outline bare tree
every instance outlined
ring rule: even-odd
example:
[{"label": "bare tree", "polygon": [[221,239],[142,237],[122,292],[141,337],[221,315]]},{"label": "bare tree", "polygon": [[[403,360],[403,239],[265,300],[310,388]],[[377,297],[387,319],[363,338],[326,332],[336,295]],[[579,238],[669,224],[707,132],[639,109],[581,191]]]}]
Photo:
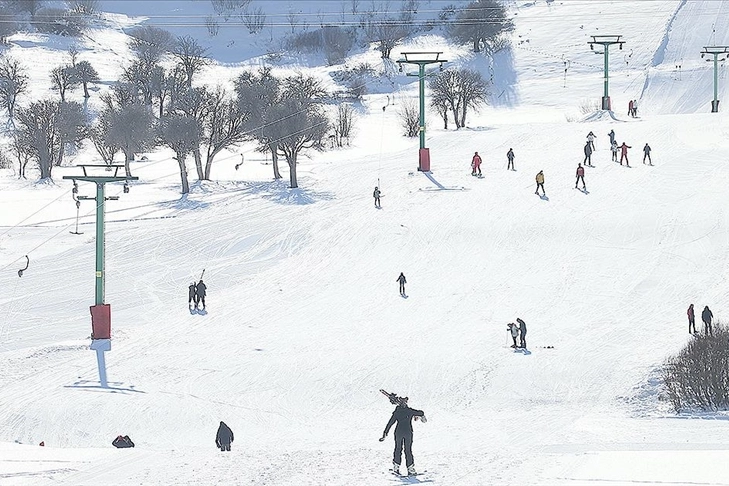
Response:
[{"label": "bare tree", "polygon": [[124,68],[121,77],[121,81],[135,87],[141,95],[144,105],[151,105],[153,101],[153,77],[155,68],[159,65],[145,58],[139,58],[134,61],[128,67]]},{"label": "bare tree", "polygon": [[200,143],[199,137],[201,131],[197,120],[191,117],[184,115],[171,114],[160,122],[159,133],[160,141],[175,152],[180,172],[182,189],[182,194],[189,194],[189,185],[185,160],[188,154],[192,152]]},{"label": "bare tree", "polygon": [[494,46],[499,45],[498,39],[504,34],[513,30],[514,26],[513,22],[507,18],[505,7],[497,0],[475,0],[459,11],[454,22],[449,24],[448,33],[453,40],[460,44],[471,44],[474,52],[479,52],[483,49],[488,55],[495,51]]},{"label": "bare tree", "polygon": [[344,143],[344,139],[348,141],[354,126],[354,110],[351,104],[343,103],[338,105],[337,115],[333,126],[335,142],[338,147],[342,147]]},{"label": "bare tree", "polygon": [[408,100],[402,104],[402,108],[398,112],[398,113],[402,126],[405,130],[404,134],[410,138],[418,136],[420,127],[419,118],[419,109],[414,101]]},{"label": "bare tree", "polygon": [[181,92],[186,89],[184,78],[184,74],[181,68],[178,66],[168,73],[160,66],[155,66],[151,72],[151,82],[152,100],[157,103],[158,109],[158,118],[163,118],[166,106],[166,101],[171,97],[173,93]]},{"label": "bare tree", "polygon": [[67,92],[79,86],[80,82],[76,77],[75,70],[72,66],[67,65],[65,66],[58,66],[52,70],[50,76],[52,84],[52,89],[59,91],[60,97],[62,103],[66,101],[65,97]]},{"label": "bare tree", "polygon": [[203,143],[207,145],[204,179],[209,181],[211,169],[215,156],[222,150],[240,143],[247,139],[246,125],[250,114],[243,111],[236,100],[230,98],[225,91],[220,87],[208,97],[209,107],[207,115],[203,121]]},{"label": "bare tree", "polygon": [[[169,107],[167,116],[174,115],[179,117],[184,116],[196,120],[198,126],[202,131],[203,123],[209,113],[210,107],[210,100],[211,94],[205,86],[193,88],[187,88],[180,92],[173,92]],[[204,171],[200,149],[200,144],[203,138],[202,132],[196,135],[195,139],[197,143],[191,151],[194,158],[198,177],[198,181],[204,179]]]},{"label": "bare tree", "polygon": [[281,81],[272,75],[271,68],[260,68],[259,73],[244,72],[235,81],[235,89],[237,96],[237,103],[241,112],[248,114],[246,129],[259,143],[261,151],[268,150],[271,154],[274,179],[281,179],[278,163],[278,140],[268,132],[269,121],[274,119],[270,113],[274,106],[279,102],[281,93]]},{"label": "bare tree", "polygon": [[256,9],[251,10],[245,9],[241,16],[241,20],[243,24],[248,30],[249,34],[255,34],[261,31],[265,25],[266,16],[261,7],[257,7]]},{"label": "bare tree", "polygon": [[[487,83],[479,72],[465,69],[443,71],[429,80],[429,87],[433,93],[432,104],[439,111],[445,106],[450,107],[457,129],[465,126],[468,109],[472,108],[476,109],[485,102],[488,95]],[[447,116],[440,112],[444,119],[447,125]]]},{"label": "bare tree", "polygon": [[14,110],[18,96],[27,91],[28,85],[28,76],[25,69],[19,61],[3,55],[0,59],[0,106],[7,109],[8,116],[12,121],[14,114]]},{"label": "bare tree", "polygon": [[33,159],[33,152],[29,149],[30,145],[24,134],[15,130],[11,139],[10,150],[14,156],[18,163],[18,177],[20,178],[27,179],[26,174],[26,170],[28,163]]},{"label": "bare tree", "polygon": [[172,51],[172,55],[178,60],[178,64],[183,68],[186,76],[186,81],[188,88],[192,87],[193,76],[205,66],[210,64],[210,60],[206,55],[207,49],[200,46],[196,40],[190,36],[186,35],[178,37]]},{"label": "bare tree", "polygon": [[395,15],[389,13],[389,3],[377,6],[373,4],[372,9],[362,15],[360,19],[360,23],[363,27],[365,37],[368,42],[376,43],[383,59],[389,59],[392,49],[409,33],[405,23]]},{"label": "bare tree", "polygon": [[101,116],[107,119],[108,127],[105,137],[105,141],[108,146],[118,146],[125,155],[125,170],[127,176],[131,175],[130,162],[134,160],[135,154],[151,148],[154,144],[154,129],[155,121],[154,117],[144,105],[137,103],[121,106],[117,105],[107,106]]},{"label": "bare tree", "polygon": [[69,5],[72,12],[88,15],[92,15],[96,13],[99,9],[99,0],[73,0]]},{"label": "bare tree", "polygon": [[71,60],[71,66],[75,68],[79,52],[77,47],[74,43],[68,47],[67,52],[68,53]]},{"label": "bare tree", "polygon": [[75,67],[75,74],[78,80],[82,85],[84,93],[84,98],[89,98],[88,85],[90,83],[97,83],[100,79],[98,73],[89,62],[84,60],[79,62]]},{"label": "bare tree", "polygon": [[87,128],[86,119],[81,105],[74,102],[68,103],[46,100],[42,100],[17,110],[16,119],[18,123],[15,132],[19,139],[25,144],[22,148],[28,156],[38,164],[41,179],[51,179],[52,168],[61,163],[64,148],[67,143],[78,143],[87,136]]},{"label": "bare tree", "polygon": [[136,55],[140,59],[150,63],[155,64],[160,61],[165,54],[171,51],[175,43],[175,38],[171,33],[163,29],[149,25],[133,28],[135,29],[131,30],[129,44],[130,48]]},{"label": "bare tree", "polygon": [[97,119],[90,131],[90,137],[97,151],[107,165],[113,164],[116,153],[121,150],[118,140],[114,140],[110,135],[112,127],[111,113],[106,109]]}]

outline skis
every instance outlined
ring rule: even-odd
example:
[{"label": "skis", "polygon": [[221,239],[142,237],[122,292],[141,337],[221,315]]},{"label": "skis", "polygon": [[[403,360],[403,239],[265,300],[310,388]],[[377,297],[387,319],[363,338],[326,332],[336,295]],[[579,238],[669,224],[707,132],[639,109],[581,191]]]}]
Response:
[{"label": "skis", "polygon": [[421,471],[423,472],[418,472],[411,474],[402,474],[398,472],[396,472],[392,469],[388,469],[389,472],[393,475],[402,479],[413,478],[424,475],[427,471],[428,470]]},{"label": "skis", "polygon": [[383,389],[378,390],[389,399],[391,404],[395,405],[402,404],[404,398],[398,396],[397,394],[388,392]]}]

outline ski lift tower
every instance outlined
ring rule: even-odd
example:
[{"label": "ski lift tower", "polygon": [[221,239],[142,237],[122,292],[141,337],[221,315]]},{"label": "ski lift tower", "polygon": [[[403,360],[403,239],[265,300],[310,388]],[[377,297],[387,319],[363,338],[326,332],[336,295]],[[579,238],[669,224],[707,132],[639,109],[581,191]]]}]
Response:
[{"label": "ski lift tower", "polygon": [[430,64],[439,63],[442,72],[444,63],[449,61],[440,58],[441,52],[403,52],[404,59],[397,60],[399,67],[399,72],[403,71],[402,64],[413,64],[418,65],[419,70],[417,74],[406,73],[407,76],[418,76],[419,80],[419,103],[420,107],[419,116],[419,135],[420,139],[419,160],[418,171],[430,172],[430,165],[429,150],[425,146],[425,88],[424,84],[425,76],[425,67]]},{"label": "ski lift tower", "polygon": [[[711,112],[713,113],[718,112],[718,107],[719,103],[718,96],[718,61],[725,61],[729,56],[729,46],[705,46],[700,54],[703,59],[707,54],[713,56],[714,76],[713,92],[714,96],[711,107]],[[721,54],[725,56],[723,59],[718,59]],[[711,63],[712,59],[705,59]]]},{"label": "ski lift tower", "polygon": [[594,51],[594,45],[600,45],[603,47],[604,61],[604,93],[602,99],[602,110],[611,110],[611,104],[608,87],[609,73],[609,46],[611,45],[618,44],[620,49],[622,50],[624,42],[621,38],[621,35],[592,35],[592,41],[588,41],[590,49]]},{"label": "ski lift tower", "polygon": [[[129,192],[128,182],[138,180],[138,177],[133,177],[129,175],[119,175],[119,170],[124,171],[124,165],[89,164],[77,166],[83,170],[83,175],[73,176],[63,176],[63,179],[71,179],[74,184],[74,195],[77,191],[77,181],[96,183],[96,198],[90,197],[78,196],[77,200],[96,200],[96,260],[95,283],[95,305],[90,307],[92,322],[92,340],[91,349],[96,351],[100,382],[101,387],[108,387],[106,372],[104,352],[110,350],[111,324],[110,305],[104,303],[105,287],[105,201],[110,200],[119,200],[118,196],[105,197],[105,183],[124,182],[124,194]],[[104,167],[103,175],[94,175],[89,173],[99,170]],[[113,170],[113,175],[105,173]]]}]

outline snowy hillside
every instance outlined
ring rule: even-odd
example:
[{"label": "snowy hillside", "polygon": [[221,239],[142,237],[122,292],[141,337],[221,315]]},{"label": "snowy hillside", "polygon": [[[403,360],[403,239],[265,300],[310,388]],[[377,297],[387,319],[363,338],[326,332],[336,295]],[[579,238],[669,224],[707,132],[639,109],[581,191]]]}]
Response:
[{"label": "snowy hillside", "polygon": [[[483,485],[545,485],[726,484],[729,477],[729,424],[726,412],[675,415],[661,399],[660,366],[687,341],[685,307],[709,305],[721,322],[729,295],[729,214],[726,210],[729,146],[727,108],[709,114],[713,71],[698,53],[704,45],[727,43],[728,1],[567,1],[510,3],[516,27],[511,51],[498,53],[492,63],[433,35],[420,36],[392,51],[439,50],[453,63],[494,75],[491,105],[471,116],[465,130],[447,130],[429,113],[426,144],[431,150],[431,177],[416,171],[418,140],[403,138],[397,110],[406,98],[417,98],[415,78],[397,74],[393,91],[370,94],[358,108],[357,135],[351,147],[300,158],[298,190],[271,178],[271,167],[249,145],[227,154],[215,166],[215,182],[194,183],[190,195],[179,197],[179,174],[169,151],[156,151],[131,166],[140,182],[107,204],[106,302],[112,305],[112,349],[106,355],[110,387],[101,389],[90,341],[89,307],[94,301],[94,224],[92,203],[82,204],[79,235],[73,235],[76,213],[66,176],[79,173],[73,166],[54,169],[54,185],[17,180],[9,169],[0,171],[0,301],[5,311],[0,320],[0,485],[199,484],[349,486],[399,484],[404,481],[386,472],[392,461],[392,436],[377,442],[393,408],[378,391],[381,387],[410,397],[410,406],[425,411],[428,423],[415,422],[415,468],[425,473],[407,482],[452,486]],[[210,12],[207,2],[107,2],[105,22],[90,34],[80,53],[99,69],[106,90],[128,57],[125,29],[147,19],[164,24],[173,12],[196,19]],[[33,94],[49,97],[47,74],[64,50],[63,40],[24,35],[11,39],[11,53],[33,62]],[[208,39],[219,63],[208,71],[209,79],[222,80],[263,61],[257,46],[221,28],[221,40]],[[586,43],[597,32],[625,35],[624,51],[615,50],[610,87],[616,112],[581,115],[579,105],[602,96],[602,60]],[[575,171],[589,130],[597,134],[594,168],[586,168],[587,193],[573,189]],[[187,307],[187,287],[205,269],[207,314],[191,313]],[[519,316],[528,324],[528,352],[513,352],[505,327]],[[607,133],[628,144],[631,168],[611,162]],[[215,430],[222,419],[236,432],[230,454],[214,448]],[[302,11],[341,10],[340,2],[294,2]],[[472,152],[482,155],[484,179],[469,176]],[[277,70],[307,69],[325,76],[330,68],[281,62]],[[134,439],[135,449],[114,449],[110,441],[120,433]],[[534,176],[543,169],[547,198],[534,195]],[[406,299],[398,295],[396,278],[401,271],[407,276]],[[379,64],[377,51],[362,51],[352,58]],[[639,99],[639,118],[626,116],[628,99]],[[516,154],[516,171],[507,171],[505,154],[511,146]],[[654,167],[641,163],[644,144],[651,144]],[[380,184],[383,209],[373,208],[372,189]],[[75,157],[76,164],[95,160],[89,146]],[[719,98],[729,100],[723,66]],[[283,13],[290,2],[265,2]],[[91,197],[93,186],[81,183],[80,192]],[[439,9],[447,2],[427,1],[428,8]],[[28,254],[30,267],[18,277]]]}]

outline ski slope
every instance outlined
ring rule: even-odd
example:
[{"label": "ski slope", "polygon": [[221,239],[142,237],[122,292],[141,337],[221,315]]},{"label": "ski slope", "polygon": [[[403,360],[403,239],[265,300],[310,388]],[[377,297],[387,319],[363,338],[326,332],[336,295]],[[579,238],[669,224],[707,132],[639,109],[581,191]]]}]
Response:
[{"label": "ski slope", "polygon": [[[436,116],[428,114],[427,145],[431,150],[431,179],[416,170],[418,140],[402,138],[398,110],[407,99],[417,99],[417,84],[403,74],[396,78],[395,92],[374,92],[358,107],[358,130],[351,147],[299,158],[299,190],[271,178],[271,168],[250,147],[222,155],[212,170],[215,182],[195,183],[190,194],[181,198],[175,160],[165,150],[147,154],[148,160],[133,162],[133,174],[141,179],[127,195],[115,186],[108,193],[121,196],[107,204],[106,301],[112,305],[112,350],[107,355],[109,389],[100,389],[94,353],[89,350],[89,305],[94,303],[94,215],[90,202],[81,206],[80,235],[69,234],[76,223],[70,183],[61,176],[79,173],[73,166],[54,169],[54,184],[18,181],[8,169],[0,177],[0,485],[173,484],[342,485],[342,486],[401,484],[387,472],[392,457],[392,435],[383,443],[377,441],[393,409],[377,389],[384,388],[410,397],[410,405],[426,412],[427,424],[415,423],[415,468],[427,472],[411,481],[439,485],[729,485],[729,424],[726,412],[675,415],[661,398],[660,368],[687,341],[685,309],[707,305],[723,321],[729,263],[726,188],[729,180],[729,121],[725,113],[709,114],[711,66],[699,58],[701,45],[712,41],[712,25],[724,25],[729,2],[617,1],[514,2],[515,42],[511,54],[499,53],[493,64],[492,104],[469,117],[468,128],[445,131]],[[582,102],[602,96],[602,56],[595,56],[586,43],[590,34],[610,30],[626,37],[624,51],[634,53],[626,67],[617,55],[611,90],[615,113],[579,113]],[[123,31],[144,16],[138,3],[101,2],[115,5],[114,28],[99,27],[87,56],[126,55]],[[412,40],[393,52],[442,49],[454,64],[481,70],[488,77],[491,64],[432,35]],[[587,195],[573,188],[575,169],[582,160],[586,133],[596,133],[595,168],[586,168]],[[186,306],[187,286],[205,269],[207,315],[191,314]],[[528,325],[528,354],[513,351],[505,325],[520,316]],[[607,132],[630,145],[630,168],[610,162]],[[236,433],[231,454],[222,454],[213,447],[218,421],[224,420]],[[224,77],[243,69],[250,59],[221,59],[210,71]],[[483,157],[484,179],[470,177],[470,159],[475,150]],[[53,66],[53,50],[15,43],[10,50],[45,55]],[[133,438],[136,449],[118,450],[110,446],[118,434]],[[542,169],[547,198],[534,195],[534,175]],[[396,279],[401,270],[407,277],[407,299],[398,296]],[[626,117],[628,99],[639,99],[639,118]],[[654,166],[642,165],[642,145],[650,143]],[[73,158],[77,164],[95,159],[89,146]],[[373,208],[372,188],[381,185],[382,210]],[[353,60],[379,61],[376,51],[355,53]],[[506,171],[506,151],[514,147],[516,171]],[[40,62],[33,93],[45,95]],[[111,61],[102,78],[112,80],[121,64]],[[20,279],[16,273],[29,254],[30,266]],[[202,2],[176,2],[199,13]],[[725,29],[716,28],[716,44],[726,43]],[[81,194],[92,195],[91,185],[80,184]],[[681,58],[681,79],[671,70]],[[571,60],[566,78],[561,56]]]}]

